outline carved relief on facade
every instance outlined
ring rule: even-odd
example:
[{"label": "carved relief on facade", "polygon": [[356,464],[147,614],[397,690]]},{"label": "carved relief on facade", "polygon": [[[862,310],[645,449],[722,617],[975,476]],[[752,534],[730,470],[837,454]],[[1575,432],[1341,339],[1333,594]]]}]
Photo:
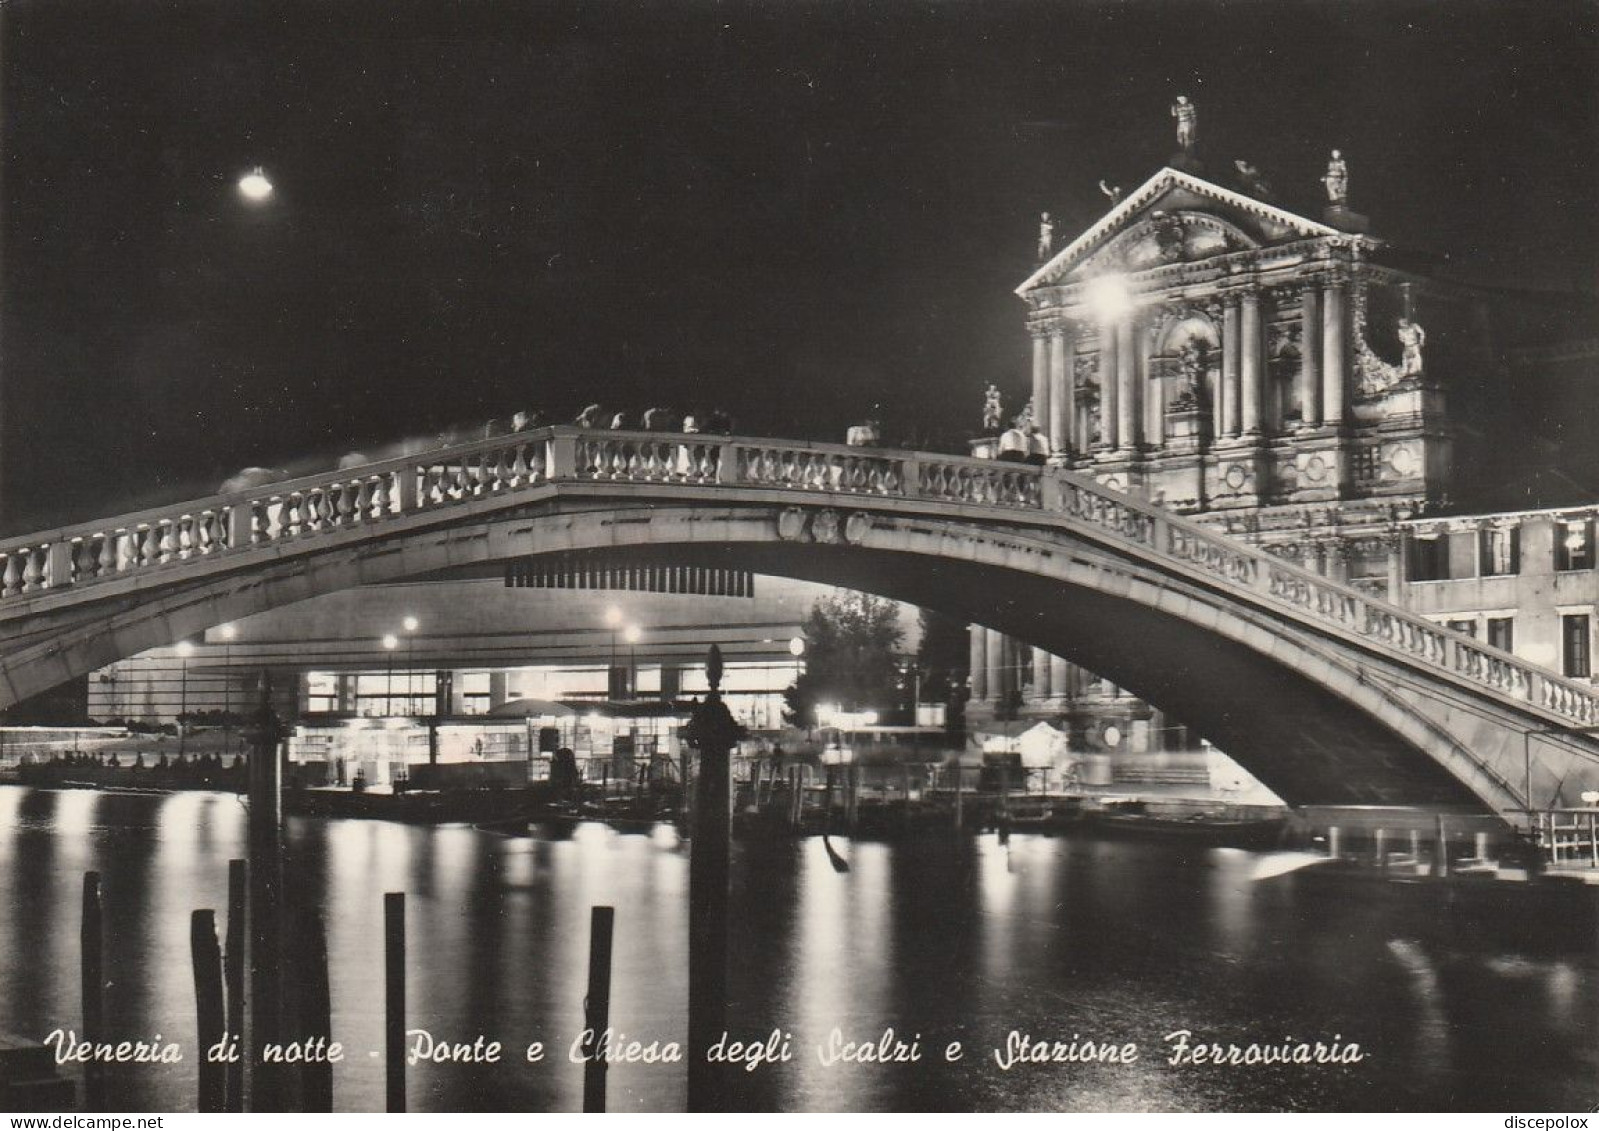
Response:
[{"label": "carved relief on facade", "polygon": [[[1370,345],[1373,322],[1370,312],[1370,284],[1362,282],[1351,288],[1352,329],[1355,347],[1356,396],[1367,399],[1383,396],[1420,372],[1419,345],[1414,352],[1414,372],[1409,372],[1404,362],[1396,364],[1384,360]],[[1401,317],[1395,321],[1393,329],[1394,343],[1398,351],[1409,350],[1404,335],[1405,327],[1415,325]]]}]

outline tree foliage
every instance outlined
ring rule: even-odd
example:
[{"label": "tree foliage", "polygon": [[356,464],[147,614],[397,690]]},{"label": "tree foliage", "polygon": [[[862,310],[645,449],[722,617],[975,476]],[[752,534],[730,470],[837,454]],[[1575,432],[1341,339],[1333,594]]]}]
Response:
[{"label": "tree foliage", "polygon": [[817,725],[816,705],[833,704],[846,711],[873,710],[888,712],[896,706],[900,698],[897,654],[903,639],[896,602],[863,593],[842,591],[816,601],[803,626],[806,645],[804,671],[785,693],[785,719],[792,725],[809,727]]}]

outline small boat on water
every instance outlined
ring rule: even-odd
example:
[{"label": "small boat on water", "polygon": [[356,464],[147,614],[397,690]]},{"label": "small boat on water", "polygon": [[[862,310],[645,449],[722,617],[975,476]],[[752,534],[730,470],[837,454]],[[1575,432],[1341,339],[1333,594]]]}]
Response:
[{"label": "small boat on water", "polygon": [[1208,812],[1178,813],[1151,812],[1142,800],[1106,802],[1102,808],[1086,811],[1084,815],[1089,828],[1107,834],[1180,840],[1210,845],[1246,848],[1270,848],[1279,844],[1286,828],[1286,817],[1243,818]]}]

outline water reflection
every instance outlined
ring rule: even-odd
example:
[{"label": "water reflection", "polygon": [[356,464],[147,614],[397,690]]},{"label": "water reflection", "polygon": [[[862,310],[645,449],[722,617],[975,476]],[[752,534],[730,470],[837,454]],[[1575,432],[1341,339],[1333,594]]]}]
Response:
[{"label": "water reflection", "polygon": [[[754,1109],[1482,1109],[1592,1106],[1599,993],[1595,939],[1556,938],[1512,911],[1466,924],[1398,900],[1381,902],[1285,876],[1254,883],[1254,853],[1021,835],[883,845],[814,840],[735,846],[729,1023],[736,1038],[791,1034],[794,1060],[736,1076],[742,1105]],[[502,839],[465,827],[420,828],[367,822],[294,820],[289,827],[292,890],[327,911],[335,1035],[352,1053],[335,1071],[336,1106],[349,1111],[382,1108],[382,892],[408,892],[410,1023],[451,1041],[482,1035],[505,1043],[502,1065],[418,1065],[409,1074],[414,1110],[576,1110],[583,1071],[565,1057],[581,1026],[591,906],[617,907],[612,1026],[636,1040],[685,1039],[688,847],[666,826],[641,836],[583,825],[563,839]],[[194,1039],[187,916],[198,907],[225,908],[227,859],[244,855],[244,810],[232,796],[118,796],[0,787],[0,1028],[36,1037],[78,1023],[77,932],[82,872],[102,871],[110,938],[108,1006],[118,1036]],[[1370,1054],[1360,1066],[1234,1070],[1167,1066],[1161,1037],[1183,1027],[1213,1041],[1357,1040]],[[1143,1053],[1137,1064],[1020,1064],[1001,1072],[991,1053],[1013,1029],[1045,1040],[1137,1041]],[[178,1067],[128,1067],[112,1074],[118,1104],[129,1111],[190,1108],[196,1091],[193,1057]],[[613,1110],[681,1110],[686,1092],[682,1065],[615,1065],[608,1087]],[[836,1027],[847,1040],[875,1041],[889,1028],[923,1052],[917,1064],[822,1066],[816,1051]],[[531,1041],[546,1044],[543,1063],[525,1063]]]}]

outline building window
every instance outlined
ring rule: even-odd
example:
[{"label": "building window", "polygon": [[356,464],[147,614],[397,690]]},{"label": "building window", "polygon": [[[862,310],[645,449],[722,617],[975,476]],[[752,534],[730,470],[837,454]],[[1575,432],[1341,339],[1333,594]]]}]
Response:
[{"label": "building window", "polygon": [[1594,566],[1594,540],[1593,521],[1588,519],[1562,521],[1556,525],[1555,568],[1561,571],[1588,569]]},{"label": "building window", "polygon": [[1486,527],[1479,532],[1480,558],[1480,575],[1485,576],[1496,576],[1519,574],[1519,527]]},{"label": "building window", "polygon": [[1354,454],[1354,474],[1358,483],[1372,483],[1380,479],[1381,459],[1381,448],[1376,446],[1368,446],[1355,449]]},{"label": "building window", "polygon": [[1562,639],[1562,671],[1567,677],[1586,678],[1591,677],[1590,618],[1589,614],[1568,614],[1561,617]]},{"label": "building window", "polygon": [[1471,637],[1476,637],[1477,625],[1475,619],[1445,620],[1445,627],[1454,631],[1459,632]]},{"label": "building window", "polygon": [[1449,580],[1449,541],[1444,537],[1414,538],[1410,544],[1410,562],[1409,579],[1415,581]]},{"label": "building window", "polygon": [[1514,652],[1514,620],[1512,616],[1486,617],[1486,641],[1490,646],[1508,653]]}]

